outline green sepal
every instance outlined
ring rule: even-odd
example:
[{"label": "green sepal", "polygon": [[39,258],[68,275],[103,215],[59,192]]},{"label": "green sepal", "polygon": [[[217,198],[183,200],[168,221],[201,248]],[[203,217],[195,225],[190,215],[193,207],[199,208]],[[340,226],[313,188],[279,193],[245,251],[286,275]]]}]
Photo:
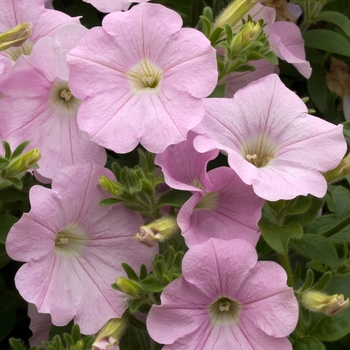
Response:
[{"label": "green sepal", "polygon": [[30,143],[30,141],[25,141],[23,142],[18,146],[17,147],[14,151],[11,156],[11,159],[13,159],[21,155],[24,150]]},{"label": "green sepal", "polygon": [[152,277],[154,276],[149,276],[149,278],[145,279],[140,282],[140,286],[146,291],[150,293],[155,293],[163,291],[166,285],[163,283],[157,281]]},{"label": "green sepal", "polygon": [[8,178],[6,179],[12,183],[10,184],[13,184],[16,188],[21,189],[23,188],[23,184],[22,184],[21,180],[20,180],[17,178]]},{"label": "green sepal", "polygon": [[122,200],[115,198],[108,198],[101,200],[99,203],[100,206],[105,206],[112,205],[117,203],[121,203],[122,201]]},{"label": "green sepal", "polygon": [[9,160],[7,160],[7,159],[0,156],[0,170],[5,168],[6,167],[10,164]]},{"label": "green sepal", "polygon": [[126,263],[123,263],[121,264],[129,279],[135,281],[139,281],[139,279],[135,271]]}]

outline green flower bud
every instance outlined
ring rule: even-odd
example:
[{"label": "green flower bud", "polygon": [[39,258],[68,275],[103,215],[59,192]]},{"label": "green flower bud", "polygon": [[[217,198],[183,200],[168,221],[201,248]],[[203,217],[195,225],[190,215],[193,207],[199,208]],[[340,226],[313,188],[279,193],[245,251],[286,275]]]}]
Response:
[{"label": "green flower bud", "polygon": [[32,24],[28,22],[24,22],[22,23],[21,23],[15,27],[5,32],[0,34],[0,51],[3,51],[13,46],[18,47],[22,45],[27,39],[30,36],[31,32]]},{"label": "green flower bud", "polygon": [[41,157],[41,155],[40,151],[36,148],[35,148],[19,156],[10,162],[10,163],[6,169],[6,177],[13,177],[18,175],[21,173],[26,171],[30,169],[36,168],[37,163]]},{"label": "green flower bud", "polygon": [[140,285],[136,282],[126,278],[122,277],[120,277],[120,278],[116,280],[116,284],[122,292],[123,292],[128,295],[136,297],[142,295],[143,290]]},{"label": "green flower bud", "polygon": [[245,48],[258,37],[262,29],[260,23],[248,22],[243,28],[234,38],[232,45],[233,50],[236,51],[241,51]]},{"label": "green flower bud", "polygon": [[128,324],[128,317],[125,313],[121,318],[110,319],[104,326],[98,334],[92,346],[92,350],[99,350],[111,348],[111,349],[116,348],[113,346],[117,345],[126,328]]},{"label": "green flower bud", "polygon": [[99,183],[102,188],[109,193],[115,196],[119,195],[124,189],[124,187],[120,184],[111,180],[108,178],[104,176],[100,176],[99,179]]},{"label": "green flower bud", "polygon": [[243,16],[260,0],[235,0],[222,12],[216,20],[213,27],[213,32],[216,28],[220,27],[224,27],[225,23],[229,24],[232,27],[243,18]]},{"label": "green flower bud", "polygon": [[337,167],[323,174],[328,183],[332,183],[342,179],[344,177],[348,174],[350,174],[350,152],[340,163]]},{"label": "green flower bud", "polygon": [[341,294],[328,295],[319,291],[309,290],[302,294],[301,298],[301,302],[304,307],[311,311],[317,312],[321,312],[329,316],[333,316],[339,313],[345,309],[349,306],[349,298],[345,300],[343,295]]},{"label": "green flower bud", "polygon": [[170,237],[174,234],[179,231],[179,228],[176,221],[175,217],[164,217],[157,220],[146,225],[140,227],[140,232],[133,237],[139,242],[149,246],[154,246],[160,242],[165,240]]}]

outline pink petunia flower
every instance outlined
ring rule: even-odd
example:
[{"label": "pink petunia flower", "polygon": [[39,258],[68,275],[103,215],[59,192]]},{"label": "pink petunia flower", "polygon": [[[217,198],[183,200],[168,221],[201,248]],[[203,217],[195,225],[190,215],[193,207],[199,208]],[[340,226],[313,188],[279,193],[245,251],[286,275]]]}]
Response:
[{"label": "pink petunia flower", "polygon": [[209,350],[213,349],[228,350],[269,350],[273,349],[284,350],[291,350],[292,346],[286,337],[295,329],[298,318],[298,304],[292,289],[286,285],[286,274],[282,267],[276,263],[267,261],[257,262],[257,254],[253,246],[246,241],[237,239],[226,241],[212,238],[206,242],[189,249],[183,260],[182,267],[183,277],[174,281],[165,288],[161,296],[161,306],[152,306],[147,319],[147,328],[150,335],[154,340],[165,345],[163,350],[187,350],[198,349]]},{"label": "pink petunia flower", "polygon": [[30,56],[21,56],[16,63],[0,83],[0,90],[5,96],[0,101],[0,112],[2,116],[2,122],[0,126],[0,132],[3,138],[13,144],[18,144],[26,140],[31,140],[31,147],[37,147],[40,151],[42,156],[38,164],[39,168],[36,172],[41,177],[52,179],[64,166],[94,161],[100,165],[104,165],[106,161],[106,153],[104,148],[89,140],[88,134],[78,128],[76,117],[81,102],[70,93],[68,78],[68,69],[66,61],[66,53],[77,43],[87,30],[83,26],[76,24],[70,24],[59,29],[56,34],[56,39],[48,37],[41,39],[34,47]]},{"label": "pink petunia flower", "polygon": [[347,148],[341,125],[336,126],[321,119],[307,114],[307,108],[300,98],[283,84],[277,75],[273,74],[250,84],[236,93],[233,99],[205,99],[206,115],[196,130],[204,135],[198,136],[194,141],[195,148],[202,153],[214,149],[221,149],[227,153],[229,164],[246,184],[252,185],[255,192],[258,196],[267,200],[274,201],[281,199],[292,199],[299,195],[305,195],[309,193],[317,197],[323,197],[327,189],[327,183],[321,172],[325,172],[334,168],[338,165],[345,153]]},{"label": "pink petunia flower", "polygon": [[101,12],[107,13],[117,11],[124,11],[128,10],[128,9],[132,3],[142,3],[150,1],[148,0],[83,0],[84,2],[89,3],[92,5]]},{"label": "pink petunia flower", "polygon": [[91,162],[86,164],[65,167],[53,180],[52,189],[48,189],[41,186],[35,186],[30,189],[31,211],[25,215],[11,228],[6,241],[6,250],[11,259],[26,262],[18,271],[15,278],[16,287],[25,300],[36,305],[39,313],[50,313],[53,325],[63,326],[73,319],[80,327],[83,334],[94,334],[111,318],[120,318],[128,306],[126,295],[111,288],[116,278],[125,274],[120,263],[127,263],[136,270],[143,263],[149,268],[150,262],[157,250],[137,243],[133,238],[143,221],[139,213],[130,211],[121,205],[117,205],[105,207],[99,206],[99,202],[106,197],[106,193],[98,185],[98,176],[103,175],[114,179],[112,172]]},{"label": "pink petunia flower", "polygon": [[78,126],[90,135],[91,140],[118,153],[126,153],[135,148],[139,142],[150,152],[160,153],[168,146],[185,140],[188,132],[201,121],[204,115],[204,107],[201,99],[211,93],[217,82],[216,52],[201,32],[191,28],[182,28],[182,19],[177,13],[161,5],[145,3],[135,6],[127,12],[115,12],[106,16],[103,21],[103,28],[93,28],[83,38],[77,47],[68,54],[71,77],[70,87],[74,96],[84,100],[78,112]]},{"label": "pink petunia flower", "polygon": [[245,239],[255,246],[260,236],[260,232],[258,226],[264,201],[256,196],[251,186],[244,184],[237,174],[228,167],[219,167],[208,172],[209,181],[204,184],[204,191],[196,193],[182,206],[178,214],[177,219],[178,224],[182,231],[187,246],[191,247],[197,244],[204,242],[212,237],[227,240],[235,238]]},{"label": "pink petunia flower", "polygon": [[227,167],[222,167],[206,172],[207,162],[217,156],[219,150],[214,150],[200,154],[193,148],[193,141],[197,134],[190,132],[187,140],[173,146],[169,146],[164,152],[156,156],[155,163],[161,167],[164,174],[165,181],[171,188],[194,191],[193,196],[183,205],[178,214],[177,221],[188,247],[201,243],[212,237],[229,240],[235,238],[247,239],[251,244],[256,245],[260,235],[257,224],[261,216],[261,211],[264,201],[256,196],[251,186],[245,185],[233,170]]},{"label": "pink petunia flower", "polygon": [[[0,53],[9,62],[15,62],[20,55],[29,55],[31,52],[35,43],[41,38],[48,36],[54,36],[55,32],[62,26],[69,23],[79,23],[78,17],[73,18],[67,15],[62,12],[51,9],[45,9],[45,0],[22,0],[18,1],[10,0],[2,0],[1,4],[0,19],[0,32],[4,32],[24,22],[30,22],[32,26],[32,31],[29,37],[24,44],[18,47],[12,47]],[[0,72],[7,67],[7,63],[0,60]]]}]

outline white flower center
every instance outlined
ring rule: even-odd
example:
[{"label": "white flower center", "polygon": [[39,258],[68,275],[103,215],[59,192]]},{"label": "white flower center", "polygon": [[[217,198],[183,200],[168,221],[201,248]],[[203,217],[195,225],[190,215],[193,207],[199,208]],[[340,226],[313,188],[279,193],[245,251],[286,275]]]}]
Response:
[{"label": "white flower center", "polygon": [[241,146],[241,154],[246,160],[254,165],[259,168],[264,167],[270,164],[276,156],[277,150],[276,144],[265,134],[262,134],[251,138],[244,142]]},{"label": "white flower center", "polygon": [[203,209],[210,210],[215,209],[218,205],[218,200],[220,196],[221,195],[217,192],[207,192],[195,207],[195,209]]},{"label": "white flower center", "polygon": [[208,311],[211,318],[212,323],[215,325],[224,325],[237,324],[239,320],[239,316],[241,309],[241,304],[227,297],[221,297],[208,307]]},{"label": "white flower center", "polygon": [[140,62],[129,69],[126,75],[129,82],[132,90],[136,93],[155,92],[159,90],[163,75],[163,71],[153,63],[145,58],[140,61]]},{"label": "white flower center", "polygon": [[76,223],[72,223],[61,230],[57,233],[55,241],[55,252],[61,255],[80,256],[85,246],[88,239],[87,235],[81,227]]},{"label": "white flower center", "polygon": [[82,101],[74,97],[69,88],[67,81],[62,80],[58,79],[53,85],[50,92],[49,99],[50,105],[56,108],[60,108],[65,111],[70,115],[75,115]]}]

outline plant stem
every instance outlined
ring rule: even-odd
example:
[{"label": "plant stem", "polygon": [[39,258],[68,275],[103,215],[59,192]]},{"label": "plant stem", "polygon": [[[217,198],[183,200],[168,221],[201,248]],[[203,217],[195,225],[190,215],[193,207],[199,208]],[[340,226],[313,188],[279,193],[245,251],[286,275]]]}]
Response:
[{"label": "plant stem", "polygon": [[342,221],[332,228],[328,230],[321,234],[323,235],[323,236],[328,238],[332,236],[340,231],[347,226],[350,225],[350,215],[347,217]]},{"label": "plant stem", "polygon": [[282,265],[285,270],[287,274],[287,285],[290,287],[294,287],[294,285],[292,273],[289,261],[288,256],[284,254],[281,254],[280,256]]}]

